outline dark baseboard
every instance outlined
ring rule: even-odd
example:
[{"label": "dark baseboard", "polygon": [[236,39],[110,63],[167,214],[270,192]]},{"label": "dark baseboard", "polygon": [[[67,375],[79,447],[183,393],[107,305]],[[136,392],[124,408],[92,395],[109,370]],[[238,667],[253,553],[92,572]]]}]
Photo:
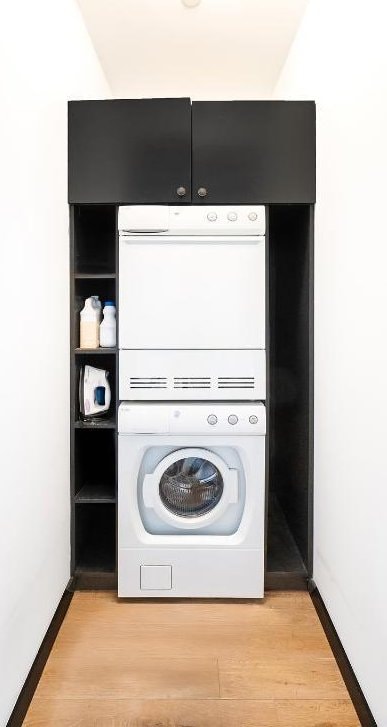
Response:
[{"label": "dark baseboard", "polygon": [[357,679],[327,610],[320,594],[313,581],[311,581],[309,586],[311,598],[329,643],[341,673],[362,727],[378,727],[370,709]]},{"label": "dark baseboard", "polygon": [[20,693],[6,727],[21,727],[41,676],[47,660],[73,596],[71,592],[66,589],[61,599],[46,633]]}]

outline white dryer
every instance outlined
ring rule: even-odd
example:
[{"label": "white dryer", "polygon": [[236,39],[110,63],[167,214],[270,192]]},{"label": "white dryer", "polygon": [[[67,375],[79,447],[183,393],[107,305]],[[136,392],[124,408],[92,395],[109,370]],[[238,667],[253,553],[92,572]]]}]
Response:
[{"label": "white dryer", "polygon": [[265,208],[261,206],[199,206],[191,205],[176,207],[143,205],[119,207],[119,396],[121,400],[262,400],[266,398],[265,330]]},{"label": "white dryer", "polygon": [[190,597],[261,598],[264,590],[265,439],[265,406],[261,403],[125,403],[119,406],[118,471],[118,595],[125,597]]}]

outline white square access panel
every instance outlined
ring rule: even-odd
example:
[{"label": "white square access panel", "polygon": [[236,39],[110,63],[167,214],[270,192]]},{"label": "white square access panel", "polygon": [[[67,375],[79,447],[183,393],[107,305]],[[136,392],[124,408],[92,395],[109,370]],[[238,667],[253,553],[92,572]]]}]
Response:
[{"label": "white square access panel", "polygon": [[172,590],[172,565],[140,565],[140,586],[141,590]]}]

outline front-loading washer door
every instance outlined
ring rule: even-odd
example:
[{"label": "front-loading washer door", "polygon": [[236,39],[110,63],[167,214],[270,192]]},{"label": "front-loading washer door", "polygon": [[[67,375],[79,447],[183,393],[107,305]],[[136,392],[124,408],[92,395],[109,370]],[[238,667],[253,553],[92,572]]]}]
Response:
[{"label": "front-loading washer door", "polygon": [[228,466],[218,454],[203,448],[185,448],[173,451],[161,460],[152,472],[144,476],[142,488],[142,497],[145,508],[151,510],[158,519],[178,530],[189,532],[207,527],[221,519],[229,507],[238,503],[239,494],[238,487],[238,471]]}]

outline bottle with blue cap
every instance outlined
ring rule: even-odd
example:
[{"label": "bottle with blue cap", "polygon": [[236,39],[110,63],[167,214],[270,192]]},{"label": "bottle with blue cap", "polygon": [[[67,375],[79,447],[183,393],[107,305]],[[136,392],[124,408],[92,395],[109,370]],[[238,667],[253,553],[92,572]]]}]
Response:
[{"label": "bottle with blue cap", "polygon": [[103,310],[103,319],[100,325],[100,346],[108,348],[116,346],[116,309],[113,301],[106,301]]}]

